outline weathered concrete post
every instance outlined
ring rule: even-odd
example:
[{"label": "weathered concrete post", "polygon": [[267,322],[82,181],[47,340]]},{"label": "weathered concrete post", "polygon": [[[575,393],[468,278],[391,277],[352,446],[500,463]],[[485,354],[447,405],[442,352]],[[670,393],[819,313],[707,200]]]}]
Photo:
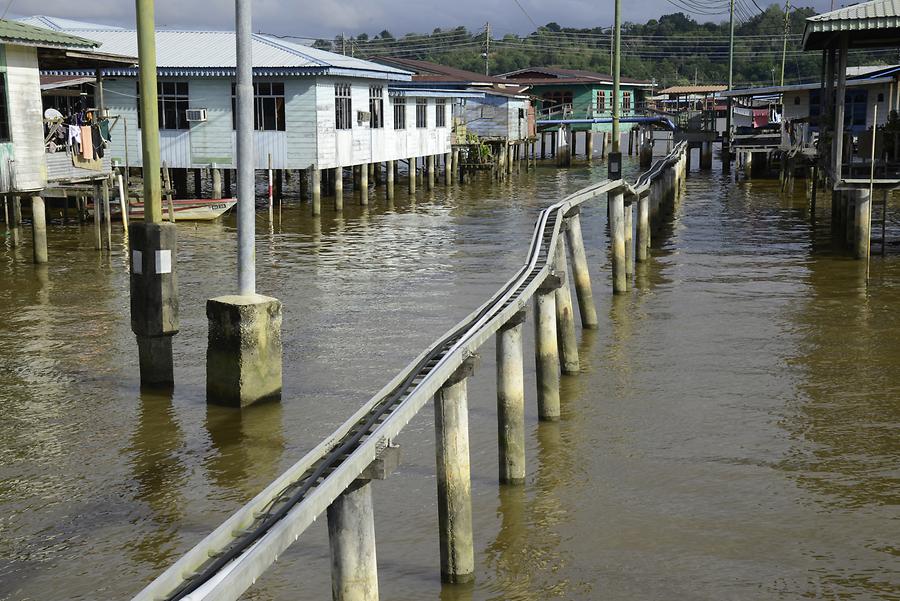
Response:
[{"label": "weathered concrete post", "polygon": [[312,201],[313,205],[321,205],[321,170],[314,166],[309,168],[310,173],[309,177],[311,190]]},{"label": "weathered concrete post", "polygon": [[464,583],[474,580],[474,552],[472,526],[470,465],[466,380],[474,373],[477,357],[468,357],[435,395],[435,421],[440,560],[441,566],[441,581],[450,583]]},{"label": "weathered concrete post", "polygon": [[630,286],[634,275],[635,267],[634,231],[633,220],[634,206],[635,204],[630,197],[624,208],[624,223],[625,245],[625,265],[626,279],[629,286]]},{"label": "weathered concrete post", "polygon": [[452,183],[452,152],[448,152],[444,154],[444,182],[447,187]]},{"label": "weathered concrete post", "polygon": [[556,310],[558,345],[560,357],[560,366],[563,373],[570,374],[577,374],[580,370],[578,344],[573,303],[568,278],[568,271],[565,238],[561,231],[557,243],[554,271],[561,278],[561,285],[556,291]]},{"label": "weathered concrete post", "polygon": [[103,246],[102,239],[102,199],[101,197],[99,181],[95,180],[93,183],[93,203],[94,213],[93,217],[94,235],[94,245],[96,250],[102,250]]},{"label": "weathered concrete post", "polygon": [[572,265],[572,271],[582,324],[582,328],[589,329],[597,328],[599,324],[595,305],[593,299],[591,282],[580,222],[580,207],[575,207],[567,216],[566,239]]},{"label": "weathered concrete post", "polygon": [[395,161],[391,160],[386,163],[386,196],[387,200],[394,200],[395,169]]},{"label": "weathered concrete post", "polygon": [[870,238],[871,234],[870,227],[871,197],[868,190],[854,190],[855,202],[855,213],[854,226],[855,230],[854,243],[855,258],[859,259],[864,259],[868,257],[870,248]]},{"label": "weathered concrete post", "polygon": [[212,199],[221,199],[223,196],[222,172],[219,170],[214,163],[211,168],[212,178]]},{"label": "weathered concrete post", "polygon": [[45,206],[43,198],[37,194],[31,197],[33,240],[33,259],[35,264],[43,264],[48,262],[47,230],[46,221]]},{"label": "weathered concrete post", "polygon": [[535,342],[537,397],[539,418],[544,421],[557,421],[560,417],[560,373],[556,313],[556,291],[562,284],[561,279],[555,275],[549,275],[535,295]]},{"label": "weathered concrete post", "polygon": [[417,175],[416,158],[412,157],[408,160],[409,166],[409,179],[408,183],[409,187],[408,189],[410,195],[414,195],[416,192],[416,181]]},{"label": "weathered concrete post", "polygon": [[369,171],[366,164],[364,164],[359,166],[359,197],[360,205],[365,206],[369,204],[369,198],[368,179]]},{"label": "weathered concrete post", "polygon": [[458,175],[460,168],[460,153],[459,149],[453,149],[452,154],[452,159],[451,180],[455,180],[460,176]]},{"label": "weathered concrete post", "polygon": [[644,262],[649,259],[650,239],[651,234],[650,221],[650,196],[652,193],[653,187],[652,184],[649,192],[639,197],[637,205],[637,215],[636,258],[637,262]]},{"label": "weathered concrete post", "polygon": [[610,233],[611,239],[613,294],[621,294],[626,292],[628,288],[627,283],[625,257],[625,221],[624,194],[620,189],[615,192],[609,194],[610,210]]},{"label": "weathered concrete post", "polygon": [[523,308],[498,330],[496,344],[499,464],[499,481],[505,484],[519,484],[524,483],[526,471],[524,406],[525,402],[524,380],[523,324],[527,314]]},{"label": "weathered concrete post", "polygon": [[426,158],[427,184],[427,190],[433,190],[435,183],[435,155],[428,155]]},{"label": "weathered concrete post", "polygon": [[368,480],[356,480],[327,508],[327,515],[332,576],[332,600],[337,601],[378,601],[378,585],[372,486]]},{"label": "weathered concrete post", "polygon": [[343,186],[343,167],[337,167],[332,170],[332,175],[334,191],[334,205],[336,211],[343,211],[343,199],[344,195]]},{"label": "weathered concrete post", "polygon": [[650,223],[651,231],[657,231],[660,225],[660,205],[662,193],[662,186],[659,179],[657,179],[652,181],[650,189]]}]

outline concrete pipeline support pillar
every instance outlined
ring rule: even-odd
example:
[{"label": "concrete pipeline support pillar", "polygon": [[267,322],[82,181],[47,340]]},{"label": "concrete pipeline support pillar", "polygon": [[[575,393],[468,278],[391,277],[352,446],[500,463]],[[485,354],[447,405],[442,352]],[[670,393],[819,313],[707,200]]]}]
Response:
[{"label": "concrete pipeline support pillar", "polygon": [[369,193],[368,178],[369,172],[368,165],[364,164],[358,167],[359,183],[359,201],[361,206],[367,206],[369,203]]},{"label": "concrete pipeline support pillar", "polygon": [[442,583],[464,583],[474,580],[474,553],[472,523],[470,464],[466,381],[474,372],[478,357],[473,356],[466,359],[453,375],[447,380],[435,396],[435,422],[440,559]]},{"label": "concrete pipeline support pillar", "polygon": [[613,290],[614,294],[624,294],[628,288],[627,283],[625,257],[625,220],[624,193],[619,190],[609,194],[610,210],[610,238],[612,257],[612,270]]},{"label": "concrete pipeline support pillar", "polygon": [[504,484],[524,484],[526,474],[524,405],[525,403],[524,376],[523,325],[527,314],[524,309],[514,315],[497,333],[496,346],[499,462],[499,481]]},{"label": "concrete pipeline support pillar", "polygon": [[390,201],[394,199],[395,170],[395,161],[391,160],[386,162],[386,199]]},{"label": "concrete pipeline support pillar", "polygon": [[561,231],[557,243],[554,270],[561,280],[561,285],[556,291],[556,310],[558,345],[560,357],[560,366],[563,373],[568,374],[577,374],[580,370],[580,364],[573,303],[568,278],[568,271],[565,238]]},{"label": "concrete pipeline support pillar", "polygon": [[427,189],[430,191],[434,189],[435,181],[435,155],[428,155],[426,158],[427,184]]},{"label": "concrete pipeline support pillar", "polygon": [[416,157],[412,157],[408,159],[409,169],[408,188],[410,196],[416,194],[416,180],[417,176],[416,171]]},{"label": "concrete pipeline support pillar", "polygon": [[633,225],[634,202],[630,199],[624,206],[624,223],[625,245],[625,265],[626,279],[630,287],[635,270],[635,257]]},{"label": "concrete pipeline support pillar", "polygon": [[327,516],[331,562],[332,584],[332,601],[378,601],[378,584],[374,516],[371,483],[367,480],[357,479],[327,508]]},{"label": "concrete pipeline support pillar", "polygon": [[343,211],[343,206],[344,193],[343,186],[343,167],[335,167],[332,172],[334,195],[334,206],[336,211]]},{"label": "concrete pipeline support pillar", "polygon": [[870,248],[870,239],[871,233],[870,229],[871,197],[868,190],[855,190],[853,193],[855,197],[854,242],[854,254],[857,259],[864,259],[868,257]]},{"label": "concrete pipeline support pillar", "polygon": [[539,418],[543,421],[557,421],[560,417],[560,373],[556,313],[556,290],[563,284],[557,275],[549,275],[545,280],[535,295],[535,343],[537,398]]},{"label": "concrete pipeline support pillar", "polygon": [[593,298],[591,281],[580,222],[580,209],[576,207],[569,213],[566,231],[567,245],[569,251],[576,294],[583,328],[588,329],[596,329],[599,324],[597,313]]},{"label": "concrete pipeline support pillar", "polygon": [[645,262],[649,259],[650,239],[650,192],[638,198],[637,209],[636,254],[636,262]]},{"label": "concrete pipeline support pillar", "polygon": [[47,228],[46,223],[45,203],[42,197],[38,195],[31,196],[33,243],[33,259],[35,264],[44,264],[48,262]]}]

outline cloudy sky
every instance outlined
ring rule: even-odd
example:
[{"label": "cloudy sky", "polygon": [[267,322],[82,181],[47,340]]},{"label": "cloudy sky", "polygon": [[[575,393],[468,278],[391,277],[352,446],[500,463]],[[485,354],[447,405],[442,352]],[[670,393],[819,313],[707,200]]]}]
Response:
[{"label": "cloudy sky", "polygon": [[[272,33],[326,38],[345,31],[349,35],[365,32],[371,34],[387,29],[396,35],[412,32],[431,32],[435,27],[448,28],[462,24],[474,29],[489,21],[497,35],[509,32],[527,33],[535,29],[525,12],[538,24],[556,21],[562,25],[583,26],[604,26],[612,23],[613,0],[518,0],[524,11],[511,0],[317,0],[253,0],[254,29]],[[11,0],[8,16],[40,14],[121,25],[134,25],[134,0],[92,0],[80,2],[69,0]],[[233,29],[234,2],[229,0],[156,0],[157,24],[162,27]],[[666,0],[624,0],[623,19],[642,22],[650,18],[678,10]],[[830,8],[830,0],[808,0],[802,3],[824,9]]]}]

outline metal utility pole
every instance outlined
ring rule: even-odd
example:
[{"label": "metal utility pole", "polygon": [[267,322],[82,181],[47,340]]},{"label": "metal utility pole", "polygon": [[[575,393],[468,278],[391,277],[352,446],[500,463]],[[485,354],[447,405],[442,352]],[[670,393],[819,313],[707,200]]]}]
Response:
[{"label": "metal utility pole", "polygon": [[[723,166],[727,169],[731,161],[730,147],[731,143],[733,112],[733,98],[729,96],[727,100],[726,127],[725,133],[723,137]],[[734,18],[735,0],[730,0],[729,21],[729,57],[728,80],[728,92],[733,89],[734,49]]]},{"label": "metal utility pole", "polygon": [[162,221],[160,166],[161,158],[160,152],[157,85],[157,70],[154,9],[154,0],[136,0],[136,8],[139,66],[140,102],[142,121],[141,135],[142,141],[142,152],[143,190],[145,210],[145,222],[158,223]]},{"label": "metal utility pole", "polygon": [[613,87],[612,120],[612,152],[616,153],[620,153],[620,125],[619,121],[620,117],[620,84],[621,50],[621,0],[615,0],[614,34]]},{"label": "metal utility pole", "polygon": [[136,19],[139,61],[140,105],[143,122],[142,129],[143,185],[145,216],[143,221],[129,223],[130,261],[130,305],[131,327],[137,338],[141,386],[170,388],[174,382],[172,339],[179,329],[176,265],[177,249],[175,224],[162,222],[159,127],[157,99],[157,67],[154,10],[154,0],[136,0]]},{"label": "metal utility pole", "polygon": [[239,295],[255,295],[255,162],[253,142],[253,106],[254,96],[252,80],[253,76],[251,47],[252,39],[251,0],[236,0],[236,80],[236,109],[238,188],[238,279]]},{"label": "metal utility pole", "polygon": [[485,50],[484,54],[485,64],[485,75],[489,75],[489,59],[490,51],[491,31],[491,27],[489,21],[485,25]]},{"label": "metal utility pole", "polygon": [[784,80],[786,59],[787,43],[790,21],[789,22],[790,0],[786,0],[785,6],[783,44],[783,49],[781,67],[780,85],[784,87]]}]

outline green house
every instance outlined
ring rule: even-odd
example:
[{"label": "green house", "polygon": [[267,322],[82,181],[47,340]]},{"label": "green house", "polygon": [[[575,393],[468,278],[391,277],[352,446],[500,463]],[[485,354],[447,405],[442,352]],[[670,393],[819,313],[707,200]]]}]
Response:
[{"label": "green house", "polygon": [[[613,102],[613,79],[611,75],[582,70],[551,67],[531,67],[504,74],[499,77],[530,87],[529,93],[534,97],[537,110],[537,119],[570,118],[574,119],[611,118]],[[620,79],[620,115],[624,117],[636,115],[643,111],[646,101],[652,91],[652,82],[625,78]],[[611,131],[611,124],[605,123],[576,124],[571,127],[575,131]]]}]

